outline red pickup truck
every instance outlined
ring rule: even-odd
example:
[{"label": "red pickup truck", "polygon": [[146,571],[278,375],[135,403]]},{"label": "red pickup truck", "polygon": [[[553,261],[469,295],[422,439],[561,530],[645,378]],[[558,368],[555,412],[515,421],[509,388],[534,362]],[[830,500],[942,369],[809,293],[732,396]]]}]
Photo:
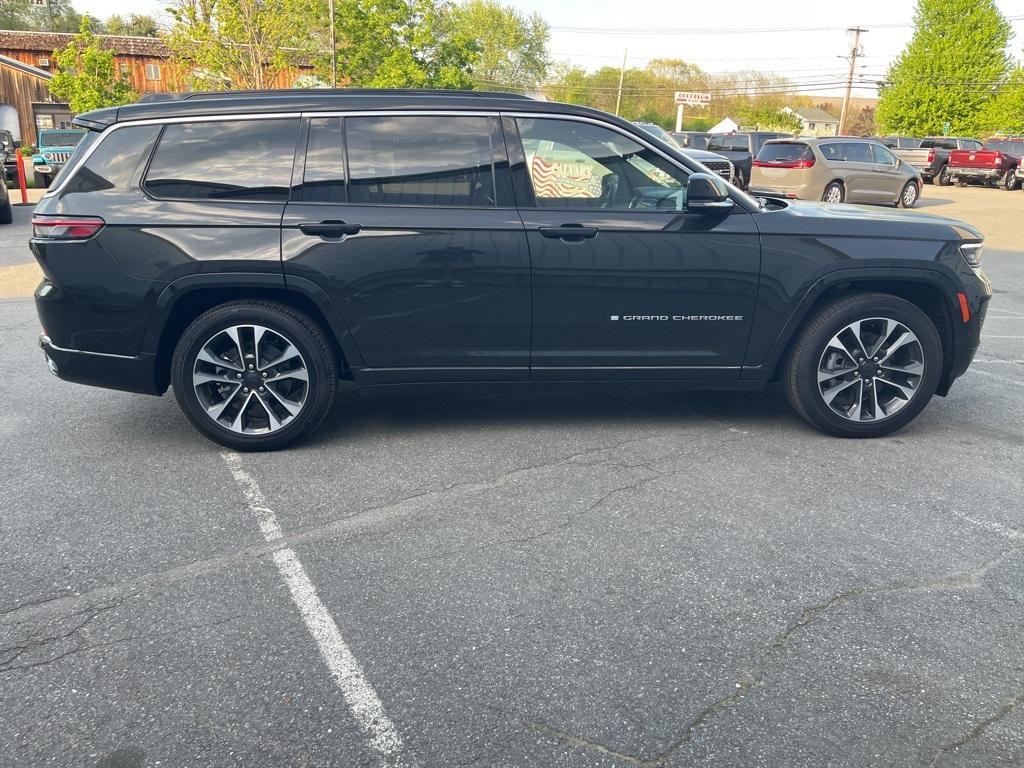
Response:
[{"label": "red pickup truck", "polygon": [[999,186],[1007,190],[1014,190],[1021,184],[1021,177],[1017,170],[1021,167],[1021,159],[1024,154],[1024,140],[999,137],[986,141],[983,148],[956,150],[950,153],[948,166],[950,178],[959,186],[965,186],[971,182],[978,182],[991,186]]}]

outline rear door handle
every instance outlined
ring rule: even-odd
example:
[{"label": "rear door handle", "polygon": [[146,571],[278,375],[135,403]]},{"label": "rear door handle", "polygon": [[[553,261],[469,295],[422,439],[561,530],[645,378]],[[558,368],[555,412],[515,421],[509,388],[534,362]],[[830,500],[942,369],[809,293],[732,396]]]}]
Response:
[{"label": "rear door handle", "polygon": [[579,243],[586,239],[590,239],[596,237],[599,230],[595,227],[589,227],[577,224],[569,224],[567,225],[552,227],[540,227],[539,231],[542,236],[554,239],[560,239],[566,242],[572,242]]},{"label": "rear door handle", "polygon": [[309,222],[299,224],[298,227],[303,234],[329,239],[335,239],[356,234],[360,231],[361,227],[359,224],[352,224],[341,221],[322,221],[324,222],[314,223]]}]

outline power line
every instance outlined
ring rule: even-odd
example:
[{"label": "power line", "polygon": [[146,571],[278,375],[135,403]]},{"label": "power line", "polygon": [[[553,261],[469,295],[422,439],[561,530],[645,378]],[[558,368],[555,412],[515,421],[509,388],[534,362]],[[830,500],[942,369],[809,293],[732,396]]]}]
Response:
[{"label": "power line", "polygon": [[[769,34],[838,31],[844,31],[847,27],[827,26],[740,28],[622,28],[572,26],[552,26],[550,31],[587,34],[638,35],[655,35],[666,36],[670,35]],[[913,28],[916,24],[909,22],[871,24],[871,28],[886,29]],[[1024,21],[1024,15],[1003,17],[1009,22]]]}]

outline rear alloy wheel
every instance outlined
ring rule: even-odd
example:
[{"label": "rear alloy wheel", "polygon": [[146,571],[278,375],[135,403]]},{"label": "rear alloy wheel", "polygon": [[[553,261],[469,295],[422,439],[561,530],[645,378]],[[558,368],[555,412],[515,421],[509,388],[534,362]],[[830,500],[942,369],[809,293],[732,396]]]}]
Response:
[{"label": "rear alloy wheel", "polygon": [[920,191],[916,182],[910,181],[905,185],[897,202],[899,206],[909,209],[915,206],[919,198]]},{"label": "rear alloy wheel", "polygon": [[831,182],[825,189],[822,198],[823,201],[829,203],[842,203],[845,198],[845,190],[843,186],[840,182]]},{"label": "rear alloy wheel", "polygon": [[1012,191],[1016,190],[1019,184],[1019,180],[1017,178],[1015,169],[1009,169],[1004,175],[1000,181],[1000,186],[1006,191]]},{"label": "rear alloy wheel", "polygon": [[822,309],[803,329],[790,355],[785,376],[787,395],[795,410],[812,424],[830,434],[848,437],[875,437],[893,432],[908,423],[925,407],[937,388],[942,366],[942,349],[938,334],[930,319],[916,306],[895,296],[874,293],[857,295],[838,300]]},{"label": "rear alloy wheel", "polygon": [[337,382],[337,367],[328,340],[312,320],[289,307],[269,302],[235,302],[214,308],[197,319],[186,330],[179,341],[172,364],[174,391],[180,406],[193,425],[217,443],[240,450],[266,450],[283,447],[313,430],[329,411]]}]

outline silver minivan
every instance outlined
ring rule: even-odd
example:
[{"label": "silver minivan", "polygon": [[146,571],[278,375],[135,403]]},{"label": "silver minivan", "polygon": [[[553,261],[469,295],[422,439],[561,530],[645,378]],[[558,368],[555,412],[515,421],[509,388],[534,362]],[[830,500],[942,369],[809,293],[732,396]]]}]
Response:
[{"label": "silver minivan", "polygon": [[922,180],[917,170],[897,157],[879,141],[853,138],[802,138],[773,140],[765,143],[753,163],[749,189],[751,194],[807,200],[819,200],[832,203],[888,203],[910,208],[916,204],[921,192]]}]

